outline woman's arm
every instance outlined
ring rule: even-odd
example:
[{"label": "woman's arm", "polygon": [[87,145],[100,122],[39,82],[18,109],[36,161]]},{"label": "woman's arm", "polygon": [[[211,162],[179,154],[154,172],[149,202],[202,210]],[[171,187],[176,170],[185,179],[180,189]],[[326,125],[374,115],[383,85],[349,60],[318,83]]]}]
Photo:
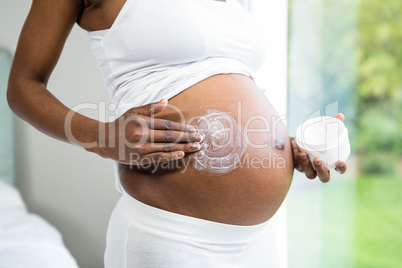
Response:
[{"label": "woman's arm", "polygon": [[[175,123],[157,122],[151,118],[152,116],[144,107],[134,108],[130,113],[139,115],[132,118],[133,124],[125,124],[124,129],[115,126],[119,121],[108,123],[102,123],[82,115],[71,110],[54,97],[46,87],[50,76],[57,63],[67,38],[73,26],[79,17],[83,9],[83,0],[33,0],[30,11],[21,32],[10,74],[7,94],[7,98],[10,108],[20,117],[42,132],[56,139],[76,145],[105,157],[129,164],[128,159],[119,159],[118,155],[119,146],[105,146],[99,149],[99,144],[111,144],[108,139],[116,140],[123,137],[132,143],[141,135],[151,136],[154,127],[150,122],[155,122],[158,127],[159,142],[172,142],[171,138],[187,131],[187,137],[180,139],[176,139],[175,142],[195,141],[200,140],[194,133],[188,134],[194,131],[189,126]],[[171,160],[181,158],[181,152],[188,151],[196,151],[188,143],[172,146],[161,146],[156,149],[148,143],[133,147],[124,142],[129,152],[137,153],[150,160],[161,159]],[[124,133],[114,133],[112,138],[107,135],[98,135],[100,124],[104,124],[101,129],[110,129],[112,124],[115,129]],[[157,111],[163,110],[165,104],[146,107],[157,107]],[[66,118],[70,124],[69,129],[66,133],[65,126]],[[144,121],[146,126],[150,129],[144,130]],[[156,142],[148,138],[147,142]],[[68,136],[69,131],[74,139]],[[96,146],[88,146],[88,144],[96,144]],[[135,136],[130,140],[130,135]],[[169,149],[174,147],[175,151]]]},{"label": "woman's arm", "polygon": [[[59,58],[66,40],[83,7],[80,0],[60,0],[56,1],[46,0],[33,0],[30,11],[22,29],[15,54],[10,74],[7,95],[8,103],[13,112],[42,132],[57,139],[68,142],[64,129],[64,120],[70,110],[51,94],[46,88],[49,78]],[[76,113],[73,122],[74,135],[78,141],[83,142],[95,141],[97,122],[81,115]]]}]

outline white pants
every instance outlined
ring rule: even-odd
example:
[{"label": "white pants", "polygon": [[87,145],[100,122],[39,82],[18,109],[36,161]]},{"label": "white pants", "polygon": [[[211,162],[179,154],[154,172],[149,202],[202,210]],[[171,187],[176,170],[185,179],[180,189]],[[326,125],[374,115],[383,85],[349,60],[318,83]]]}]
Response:
[{"label": "white pants", "polygon": [[251,226],[244,226],[224,224],[173,213],[150,206],[139,201],[124,193],[113,211],[109,224],[107,235],[107,245],[105,255],[105,268],[226,268],[258,268],[279,267],[277,248],[272,240],[275,236],[271,230],[269,222]]}]

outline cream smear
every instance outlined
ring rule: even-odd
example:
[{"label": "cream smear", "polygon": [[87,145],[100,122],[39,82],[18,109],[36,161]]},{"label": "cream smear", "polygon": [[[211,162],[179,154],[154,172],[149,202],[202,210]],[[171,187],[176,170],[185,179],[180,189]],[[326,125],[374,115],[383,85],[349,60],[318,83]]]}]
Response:
[{"label": "cream smear", "polygon": [[194,168],[202,173],[213,176],[225,174],[237,168],[239,165],[241,157],[245,153],[247,146],[242,126],[238,123],[233,114],[219,111],[214,109],[209,109],[206,114],[198,118],[198,120],[192,124],[203,137],[200,150],[191,156],[191,161]]}]

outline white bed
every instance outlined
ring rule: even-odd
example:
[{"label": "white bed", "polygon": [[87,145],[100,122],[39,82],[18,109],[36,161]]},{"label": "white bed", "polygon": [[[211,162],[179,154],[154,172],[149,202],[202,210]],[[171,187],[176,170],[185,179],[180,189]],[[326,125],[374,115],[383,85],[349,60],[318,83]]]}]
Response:
[{"label": "white bed", "polygon": [[12,114],[8,107],[5,99],[6,85],[11,62],[11,58],[10,54],[0,48],[0,127],[0,268],[78,268],[76,262],[64,244],[60,232],[40,216],[28,212],[27,208],[18,190],[14,186],[14,164],[12,118]]},{"label": "white bed", "polygon": [[5,182],[0,181],[0,268],[69,268],[78,267],[74,259],[63,243],[61,235],[56,229],[45,220],[39,216],[28,212],[26,207],[17,189]]}]

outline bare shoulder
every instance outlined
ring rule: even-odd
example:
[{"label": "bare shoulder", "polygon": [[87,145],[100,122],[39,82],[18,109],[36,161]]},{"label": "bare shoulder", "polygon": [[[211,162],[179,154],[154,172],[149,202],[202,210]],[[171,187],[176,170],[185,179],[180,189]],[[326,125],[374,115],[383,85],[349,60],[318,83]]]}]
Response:
[{"label": "bare shoulder", "polygon": [[11,73],[12,81],[21,81],[21,77],[28,77],[42,82],[46,84],[62,52],[65,43],[73,27],[76,23],[82,28],[89,31],[94,30],[108,29],[113,23],[116,17],[120,11],[126,0],[33,0],[31,7],[21,32],[14,59]]},{"label": "bare shoulder", "polygon": [[33,18],[34,20],[38,20],[38,18],[42,18],[44,20],[51,20],[54,18],[61,22],[71,23],[71,21],[75,22],[78,18],[82,12],[84,8],[84,4],[86,0],[33,0],[30,11],[28,15],[28,19]]},{"label": "bare shoulder", "polygon": [[19,81],[23,77],[27,77],[46,83],[60,55],[66,40],[72,28],[77,21],[84,8],[83,0],[33,0],[31,7],[20,34],[11,72],[10,81]]}]

